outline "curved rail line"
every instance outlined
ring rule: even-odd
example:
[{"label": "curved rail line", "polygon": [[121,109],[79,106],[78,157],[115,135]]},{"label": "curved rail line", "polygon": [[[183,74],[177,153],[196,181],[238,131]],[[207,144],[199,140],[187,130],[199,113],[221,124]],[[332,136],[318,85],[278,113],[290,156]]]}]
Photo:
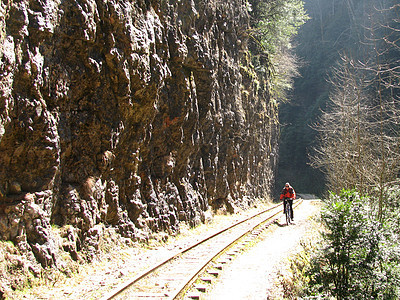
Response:
[{"label": "curved rail line", "polygon": [[[232,259],[232,255],[233,256],[240,252],[250,242],[257,238],[262,231],[270,226],[275,221],[274,217],[282,213],[281,208],[278,207],[282,204],[277,205],[272,208],[278,208],[278,211],[257,224],[232,241],[217,253],[209,260],[205,262],[203,266],[193,275],[191,279],[186,282],[180,290],[177,290],[175,294],[168,299],[182,299],[185,294],[189,291],[191,287],[196,289],[196,287],[192,284],[199,278],[199,274],[203,273],[210,267],[210,263],[214,261],[218,262],[217,258],[221,258],[221,255],[226,254],[229,256],[224,259],[220,260],[223,264]],[[300,205],[304,200],[300,200],[293,204],[293,209]],[[200,298],[197,294],[190,296],[190,294],[187,298],[199,299]],[[241,243],[239,242],[245,237],[250,235],[249,238]],[[202,287],[197,288],[200,290],[205,289]],[[233,245],[239,246],[233,249]]]},{"label": "curved rail line", "polygon": [[[166,259],[151,267],[102,299],[140,299],[143,297],[157,299],[177,299],[183,296],[200,274],[210,267],[219,269],[221,266],[212,266],[222,254],[244,237],[254,232],[253,236],[257,236],[261,231],[256,231],[256,229],[261,227],[266,228],[275,221],[274,217],[281,213],[281,203],[244,219],[221,230],[192,245],[173,254]],[[301,204],[302,200],[296,202],[295,207]],[[139,281],[141,285],[136,285]],[[160,281],[165,283],[163,286]]]}]

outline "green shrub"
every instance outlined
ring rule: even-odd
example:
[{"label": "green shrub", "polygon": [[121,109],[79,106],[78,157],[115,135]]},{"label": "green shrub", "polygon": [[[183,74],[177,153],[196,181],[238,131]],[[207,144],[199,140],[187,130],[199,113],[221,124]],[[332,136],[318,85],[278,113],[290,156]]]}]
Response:
[{"label": "green shrub", "polygon": [[339,195],[331,194],[322,213],[322,221],[326,229],[323,235],[323,243],[318,252],[312,260],[310,269],[307,273],[309,280],[308,295],[313,296],[323,295],[332,296],[338,299],[397,299],[399,295],[399,247],[396,234],[391,228],[388,222],[381,223],[377,222],[369,205],[371,202],[369,198],[360,196],[357,192],[343,190]]}]

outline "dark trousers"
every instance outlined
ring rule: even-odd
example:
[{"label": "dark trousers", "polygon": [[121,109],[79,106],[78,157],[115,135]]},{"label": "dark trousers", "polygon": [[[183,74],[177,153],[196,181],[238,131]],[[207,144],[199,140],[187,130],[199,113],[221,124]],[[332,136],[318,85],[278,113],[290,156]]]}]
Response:
[{"label": "dark trousers", "polygon": [[293,211],[293,200],[289,198],[285,198],[283,202],[283,212],[285,212],[285,202],[288,201],[289,205],[289,210],[291,218],[292,219],[294,218]]}]

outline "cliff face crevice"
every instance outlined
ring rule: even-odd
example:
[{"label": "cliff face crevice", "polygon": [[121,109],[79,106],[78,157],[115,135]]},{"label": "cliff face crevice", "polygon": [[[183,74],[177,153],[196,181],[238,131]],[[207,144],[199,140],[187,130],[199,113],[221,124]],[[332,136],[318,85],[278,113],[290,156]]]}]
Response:
[{"label": "cliff face crevice", "polygon": [[268,79],[256,75],[250,62],[247,46],[250,16],[243,1],[166,0],[140,1],[72,0],[10,0],[1,2],[0,38],[0,237],[33,252],[43,266],[57,263],[56,248],[50,225],[72,225],[65,238],[69,241],[65,248],[76,258],[76,251],[93,243],[99,233],[98,224],[108,224],[118,229],[120,235],[137,240],[146,240],[153,231],[178,232],[180,221],[195,225],[205,220],[205,213],[208,209],[247,207],[257,199],[269,196],[274,174],[277,140],[276,106],[270,101],[266,83]]}]

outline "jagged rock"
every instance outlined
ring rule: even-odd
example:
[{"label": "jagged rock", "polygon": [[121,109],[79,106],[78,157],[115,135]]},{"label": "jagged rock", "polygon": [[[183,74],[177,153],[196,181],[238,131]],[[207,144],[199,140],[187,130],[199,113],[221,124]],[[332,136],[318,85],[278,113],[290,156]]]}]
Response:
[{"label": "jagged rock", "polygon": [[245,2],[237,0],[227,1],[152,0],[128,1],[82,1],[24,0],[0,2],[0,235],[2,239],[13,241],[34,254],[44,265],[57,264],[56,244],[50,230],[50,224],[67,225],[74,229],[63,237],[69,241],[61,246],[76,260],[81,249],[91,249],[91,258],[95,254],[99,223],[114,226],[123,237],[145,241],[155,232],[178,232],[180,221],[195,225],[207,219],[205,212],[223,207],[233,212],[235,207],[244,207],[269,194],[276,162],[277,140],[276,104],[270,101],[265,77],[255,75],[248,53],[248,32],[250,19]]},{"label": "jagged rock", "polygon": [[78,230],[72,226],[68,226],[70,225],[64,227],[62,232],[60,236],[61,236],[62,240],[61,245],[62,243],[62,249],[70,254],[71,258],[76,261],[79,260],[79,252],[81,248],[81,243],[79,239]]},{"label": "jagged rock", "polygon": [[84,239],[83,242],[85,246],[86,254],[91,262],[96,254],[99,249],[99,241],[102,235],[104,230],[103,226],[99,224],[100,225],[96,225],[88,230],[84,235]]},{"label": "jagged rock", "polygon": [[0,228],[2,235],[2,239],[13,241],[19,245],[21,250],[26,251],[33,251],[36,258],[44,267],[55,265],[57,260],[58,248],[55,242],[55,237],[52,235],[49,221],[50,217],[41,209],[39,205],[35,204],[36,195],[27,193],[21,202],[15,205],[6,206],[3,210],[4,214],[0,214]]}]

